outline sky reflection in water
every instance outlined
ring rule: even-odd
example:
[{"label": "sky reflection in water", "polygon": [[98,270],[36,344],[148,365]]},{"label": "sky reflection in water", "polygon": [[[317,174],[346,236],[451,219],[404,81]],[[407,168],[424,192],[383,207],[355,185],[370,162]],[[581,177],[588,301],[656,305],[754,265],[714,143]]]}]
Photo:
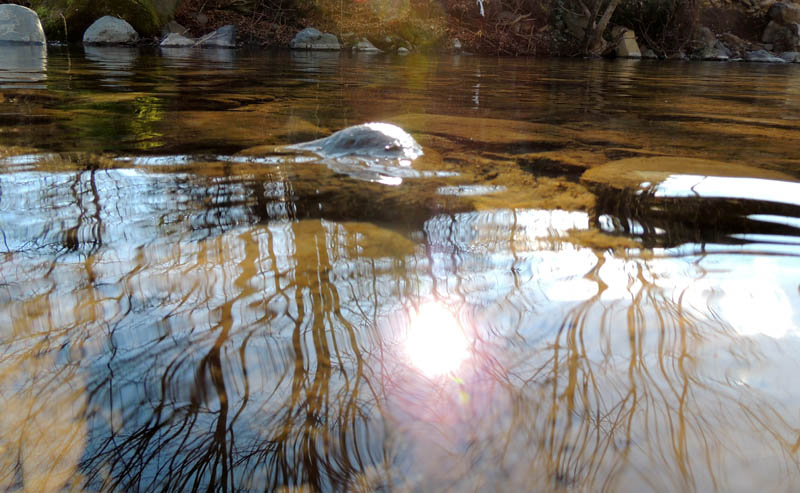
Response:
[{"label": "sky reflection in water", "polygon": [[[728,134],[711,139],[721,96],[736,104],[742,88],[713,72],[708,86],[655,65],[483,60],[374,59],[364,68],[346,58],[297,54],[279,62],[253,55],[186,55],[166,60],[135,51],[119,57],[103,52],[47,59],[47,82],[58,106],[25,92],[26,106],[0,99],[10,121],[0,127],[3,149],[23,148],[3,158],[0,179],[0,393],[6,405],[0,420],[0,489],[176,490],[211,489],[277,491],[283,488],[362,491],[585,490],[727,491],[790,490],[800,479],[800,388],[795,381],[800,353],[795,182],[756,178],[691,176],[663,181],[645,211],[633,208],[618,191],[593,190],[611,201],[592,211],[579,200],[557,211],[543,199],[575,199],[582,185],[573,170],[558,178],[534,176],[531,163],[590,161],[639,152],[706,152],[716,159],[735,159]],[[339,169],[255,149],[319,137],[348,124],[396,116],[398,106],[424,115],[474,106],[494,119],[439,116],[413,132],[431,149],[391,186],[360,179]],[[747,139],[747,149],[792,173],[799,131],[785,128],[767,112],[794,110],[796,85],[766,80],[760,106],[744,106],[768,125],[730,124],[737,132],[786,131],[780,140]],[[718,229],[697,226],[690,217],[708,204],[737,208]],[[676,186],[730,202],[691,202],[695,195],[670,193]],[[634,106],[650,96],[644,126]],[[665,204],[684,214],[677,219],[657,215]],[[692,70],[711,71],[744,69],[701,64]],[[480,75],[480,99],[467,83]],[[159,66],[157,77],[141,67]],[[631,111],[608,112],[618,104]]]}]

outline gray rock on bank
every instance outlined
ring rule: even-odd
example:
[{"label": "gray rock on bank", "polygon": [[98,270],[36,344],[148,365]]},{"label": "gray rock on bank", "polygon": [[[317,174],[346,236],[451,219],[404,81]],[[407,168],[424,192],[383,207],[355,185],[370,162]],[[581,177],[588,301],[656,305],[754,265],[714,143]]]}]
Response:
[{"label": "gray rock on bank", "polygon": [[792,63],[800,63],[800,52],[795,51],[792,51],[788,52],[784,52],[779,55],[780,57],[781,58],[787,62]]},{"label": "gray rock on bank", "polygon": [[329,33],[323,33],[314,28],[306,28],[297,33],[290,43],[290,48],[294,49],[313,50],[340,50],[341,46],[336,36]]},{"label": "gray rock on bank", "polygon": [[749,62],[768,63],[787,63],[787,61],[770,53],[765,50],[759,50],[755,51],[749,51],[744,54],[744,59]]},{"label": "gray rock on bank", "polygon": [[188,38],[180,34],[176,33],[170,33],[161,41],[160,46],[163,47],[190,47],[195,46],[196,40]]},{"label": "gray rock on bank", "polygon": [[136,43],[139,39],[139,35],[129,23],[121,19],[111,16],[104,16],[94,22],[85,32],[83,38],[83,44],[111,45],[118,44],[131,44]]},{"label": "gray rock on bank", "polygon": [[354,51],[370,53],[381,53],[382,51],[373,44],[366,38],[361,38],[353,47]]},{"label": "gray rock on bank", "polygon": [[44,44],[46,40],[39,17],[34,11],[25,7],[13,4],[4,4],[0,6],[0,42],[35,44]]},{"label": "gray rock on bank", "polygon": [[196,46],[222,48],[236,48],[236,38],[237,34],[235,26],[231,25],[226,25],[202,37],[196,42]]}]

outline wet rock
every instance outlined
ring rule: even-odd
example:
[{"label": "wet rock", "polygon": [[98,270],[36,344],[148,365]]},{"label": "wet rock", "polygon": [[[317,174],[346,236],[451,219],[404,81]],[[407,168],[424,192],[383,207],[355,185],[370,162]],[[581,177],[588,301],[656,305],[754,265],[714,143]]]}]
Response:
[{"label": "wet rock", "polygon": [[340,50],[341,46],[335,35],[328,33],[323,33],[314,28],[306,28],[299,32],[290,43],[291,49],[314,50]]},{"label": "wet rock", "polygon": [[634,31],[627,28],[618,26],[611,31],[614,38],[620,40],[615,49],[615,53],[617,57],[626,58],[641,58],[642,56],[640,49],[638,45]]},{"label": "wet rock", "polygon": [[773,55],[765,50],[759,50],[755,51],[750,51],[745,53],[744,56],[745,61],[751,62],[762,63],[786,63],[786,60],[779,57]]},{"label": "wet rock", "polygon": [[7,42],[33,44],[44,44],[46,40],[39,17],[34,11],[23,6],[11,4],[0,5],[0,42]]},{"label": "wet rock", "polygon": [[94,22],[84,33],[83,40],[83,44],[131,44],[139,41],[139,35],[129,23],[124,20],[110,16],[104,16]]},{"label": "wet rock", "polygon": [[424,154],[422,149],[412,136],[399,127],[388,123],[369,123],[345,128],[325,138],[291,146],[292,149],[308,150],[326,157],[364,156],[372,158],[393,159],[405,159],[412,160]]},{"label": "wet rock", "polygon": [[382,51],[374,45],[366,38],[361,38],[353,47],[354,52],[355,51],[371,53],[379,53]]},{"label": "wet rock", "polygon": [[202,37],[197,41],[196,45],[203,47],[230,48],[236,48],[236,28],[232,25],[226,25]]},{"label": "wet rock", "polygon": [[784,52],[779,55],[782,59],[789,63],[800,63],[800,52],[795,51],[792,51],[788,52]]},{"label": "wet rock", "polygon": [[410,50],[402,46],[397,48],[397,54],[400,55],[407,55],[410,51]]},{"label": "wet rock", "polygon": [[160,44],[161,47],[191,47],[195,45],[196,41],[177,33],[169,33]]}]

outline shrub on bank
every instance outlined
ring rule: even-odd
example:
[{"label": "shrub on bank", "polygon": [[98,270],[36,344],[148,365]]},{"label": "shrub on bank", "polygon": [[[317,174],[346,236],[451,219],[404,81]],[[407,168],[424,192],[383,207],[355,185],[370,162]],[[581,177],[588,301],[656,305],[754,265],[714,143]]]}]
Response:
[{"label": "shrub on bank", "polygon": [[638,39],[658,54],[668,56],[685,51],[690,48],[696,31],[699,26],[701,5],[699,0],[627,0],[620,3],[612,19],[613,24],[625,26],[634,30]]},{"label": "shrub on bank", "polygon": [[164,6],[174,5],[176,1],[166,0],[29,0],[30,5],[37,13],[41,20],[48,39],[59,40],[80,41],[86,28],[99,18],[105,15],[109,15],[123,19],[132,25],[137,32],[144,36],[153,36],[158,34],[160,28],[168,19],[169,13],[162,13]]},{"label": "shrub on bank", "polygon": [[380,48],[403,46],[424,50],[449,49],[457,38],[464,50],[476,53],[512,55],[558,55],[605,54],[612,52],[616,41],[611,34],[611,28],[616,24],[632,29],[640,42],[662,56],[691,51],[699,26],[707,26],[716,34],[731,33],[751,42],[759,39],[768,19],[763,8],[755,8],[752,0],[571,0],[150,0],[14,0],[10,2],[32,7],[39,14],[49,40],[79,41],[85,29],[100,16],[110,15],[127,20],[144,38],[158,35],[161,27],[173,17],[198,37],[226,24],[234,24],[243,43],[286,46],[298,30],[311,26],[336,34],[342,40],[367,38]]}]

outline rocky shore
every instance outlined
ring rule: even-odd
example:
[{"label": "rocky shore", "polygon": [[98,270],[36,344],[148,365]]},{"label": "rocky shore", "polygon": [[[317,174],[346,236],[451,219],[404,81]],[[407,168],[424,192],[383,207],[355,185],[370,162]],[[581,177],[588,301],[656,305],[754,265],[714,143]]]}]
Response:
[{"label": "rocky shore", "polygon": [[[592,55],[608,57],[773,63],[800,63],[800,4],[776,1],[730,0],[727,9],[696,10],[691,23],[665,25],[659,40],[637,14],[623,8],[599,25],[588,10],[582,13],[551,7],[544,13],[505,10],[505,3],[461,2],[454,0],[443,4],[467,6],[470,15],[454,19],[455,10],[423,11],[397,11],[383,17],[382,24],[373,18],[359,21],[359,16],[374,15],[379,0],[350,0],[346,3],[353,15],[346,22],[342,11],[337,22],[333,14],[320,8],[303,17],[292,19],[295,25],[284,24],[282,29],[263,28],[262,37],[255,36],[253,30],[262,20],[248,22],[230,14],[227,4],[245,5],[249,2],[215,2],[216,10],[196,5],[194,0],[158,2],[160,9],[146,7],[148,2],[138,2],[139,9],[113,9],[123,14],[88,16],[87,12],[58,10],[59,0],[19,2],[30,5],[0,4],[0,42],[31,43],[78,41],[88,45],[117,45],[146,44],[174,48],[233,48],[245,45],[276,45],[298,50],[343,50],[376,53],[407,54],[416,51],[431,52],[538,55]],[[96,7],[91,0],[84,0],[85,8]],[[420,18],[427,14],[428,25],[420,25]],[[84,24],[88,24],[79,33],[75,31]],[[60,25],[52,17],[60,17]]]}]

